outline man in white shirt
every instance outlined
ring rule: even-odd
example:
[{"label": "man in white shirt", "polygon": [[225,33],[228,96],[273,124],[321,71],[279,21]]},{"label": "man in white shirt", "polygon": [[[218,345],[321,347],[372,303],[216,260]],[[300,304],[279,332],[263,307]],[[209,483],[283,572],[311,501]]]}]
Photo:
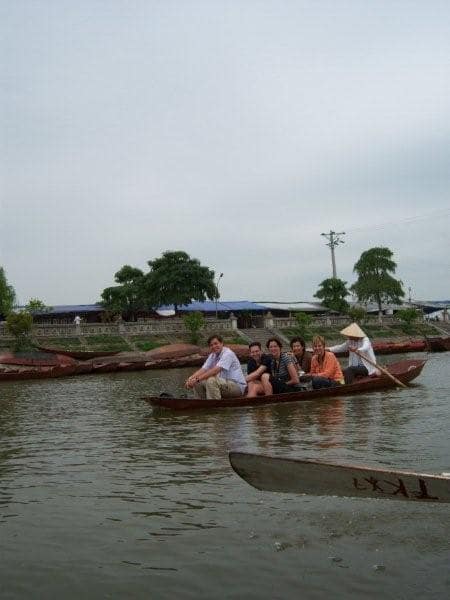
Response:
[{"label": "man in white shirt", "polygon": [[218,399],[243,395],[247,385],[239,360],[235,354],[231,349],[224,347],[223,340],[219,335],[213,334],[208,340],[208,344],[211,352],[201,368],[188,378],[185,383],[186,388],[190,389],[194,389],[199,398],[206,399]]},{"label": "man in white shirt", "polygon": [[353,323],[339,332],[348,338],[344,343],[328,348],[332,353],[349,351],[349,366],[343,370],[344,378],[346,384],[353,382],[356,377],[379,375],[379,372],[375,366],[376,362],[375,355],[370,340],[357,323]]}]

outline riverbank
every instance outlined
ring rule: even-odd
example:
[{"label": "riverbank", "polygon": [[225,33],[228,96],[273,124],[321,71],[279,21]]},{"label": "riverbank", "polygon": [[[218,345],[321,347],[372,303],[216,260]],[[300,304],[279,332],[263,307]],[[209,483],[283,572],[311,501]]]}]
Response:
[{"label": "riverbank", "polygon": [[[200,332],[197,340],[193,341],[188,332],[162,332],[155,335],[150,334],[132,335],[89,335],[44,337],[34,336],[33,340],[36,346],[43,346],[56,349],[77,352],[96,352],[100,351],[131,352],[146,352],[169,344],[188,343],[194,343],[200,346],[206,346],[208,336],[213,333],[213,329],[208,329]],[[230,330],[220,331],[226,344],[246,344],[250,341],[260,341],[264,344],[266,337],[277,334],[286,344],[292,336],[302,335],[309,346],[314,335],[323,335],[329,345],[343,340],[340,332],[342,325],[327,326],[321,325],[312,325],[305,331],[295,328]],[[426,323],[415,324],[407,333],[401,324],[378,324],[371,322],[362,325],[363,329],[374,342],[399,342],[422,339],[440,334],[433,325]],[[0,340],[0,352],[13,351],[14,340],[5,338]]]}]

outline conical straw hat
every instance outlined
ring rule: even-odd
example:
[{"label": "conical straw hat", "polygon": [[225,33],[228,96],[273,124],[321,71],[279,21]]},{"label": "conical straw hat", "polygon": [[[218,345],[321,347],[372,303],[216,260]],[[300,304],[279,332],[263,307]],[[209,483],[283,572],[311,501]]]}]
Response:
[{"label": "conical straw hat", "polygon": [[365,332],[361,329],[357,323],[353,323],[340,331],[341,334],[348,337],[361,338],[367,337],[366,336]]}]

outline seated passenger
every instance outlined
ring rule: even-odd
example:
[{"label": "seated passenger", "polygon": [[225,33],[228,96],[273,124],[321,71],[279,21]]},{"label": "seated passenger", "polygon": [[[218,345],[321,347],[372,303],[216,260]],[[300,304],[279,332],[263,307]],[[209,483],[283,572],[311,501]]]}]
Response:
[{"label": "seated passenger", "polygon": [[210,353],[202,367],[195,372],[186,380],[185,385],[186,389],[194,389],[199,399],[217,399],[240,396],[245,393],[246,383],[239,360],[235,354],[231,349],[224,346],[223,339],[220,335],[214,334],[209,337],[208,342]]},{"label": "seated passenger", "polygon": [[281,341],[277,338],[273,337],[268,340],[267,345],[272,358],[271,363],[271,373],[270,382],[272,386],[274,394],[286,393],[298,391],[299,378],[294,358],[290,355],[281,351],[282,347]]},{"label": "seated passenger", "polygon": [[313,347],[313,357],[312,357],[310,374],[312,377],[312,383],[313,389],[318,389],[337,386],[344,383],[344,377],[339,363],[334,354],[325,348],[325,339],[321,336],[315,336],[312,341]]},{"label": "seated passenger", "polygon": [[254,397],[258,395],[270,395],[273,393],[272,386],[269,381],[271,369],[271,358],[269,355],[262,353],[261,344],[260,342],[253,342],[249,344],[249,351],[250,357],[247,366],[247,373],[246,380],[248,385],[247,392],[247,397]]},{"label": "seated passenger", "polygon": [[310,372],[311,362],[311,354],[306,351],[304,338],[299,337],[295,337],[290,341],[290,345],[292,352],[292,354],[295,360],[298,372],[300,376],[306,374]]}]

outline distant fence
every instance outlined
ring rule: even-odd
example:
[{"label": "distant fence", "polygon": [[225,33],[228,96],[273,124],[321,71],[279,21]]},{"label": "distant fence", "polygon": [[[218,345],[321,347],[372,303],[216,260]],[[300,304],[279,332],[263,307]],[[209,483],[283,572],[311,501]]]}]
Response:
[{"label": "distant fence", "polygon": [[[150,335],[178,333],[187,333],[187,330],[182,319],[171,319],[166,321],[153,320],[133,322],[103,323],[81,323],[80,325],[70,324],[37,324],[33,326],[32,333],[32,337],[49,338],[63,338],[104,335],[117,336],[129,336]],[[205,329],[208,331],[226,331],[236,328],[234,317],[233,319],[219,320],[205,319]],[[4,323],[0,323],[0,339],[12,339],[12,336],[7,331]]]},{"label": "distant fence", "polygon": [[[344,327],[353,321],[347,316],[317,316],[312,318],[311,327],[321,327],[340,326]],[[298,327],[298,321],[293,317],[273,317],[273,327],[276,329],[286,329]],[[392,315],[382,315],[382,324],[388,326],[400,323],[399,319]],[[379,322],[378,315],[369,315],[364,318],[364,323],[377,325]]]}]

